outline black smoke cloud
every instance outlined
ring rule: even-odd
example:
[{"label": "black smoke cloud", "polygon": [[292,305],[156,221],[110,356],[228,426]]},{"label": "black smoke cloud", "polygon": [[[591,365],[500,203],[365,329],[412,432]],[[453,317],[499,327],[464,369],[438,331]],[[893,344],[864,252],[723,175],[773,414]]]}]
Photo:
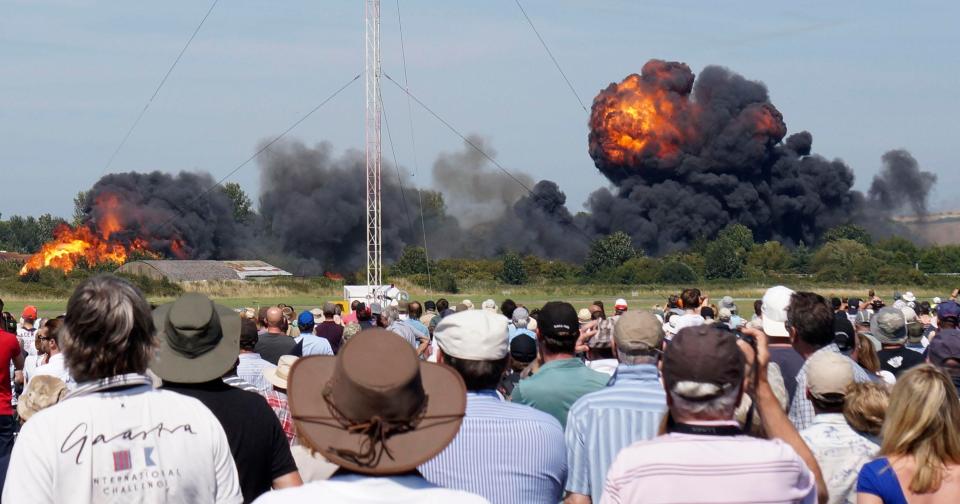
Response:
[{"label": "black smoke cloud", "polygon": [[[783,116],[770,101],[765,86],[717,66],[707,67],[696,77],[684,63],[651,61],[637,74],[602,91],[593,102],[588,148],[597,168],[613,185],[593,191],[586,204],[587,211],[572,215],[560,188],[550,180],[537,181],[515,169],[511,170],[531,191],[490,167],[487,160],[465,142],[462,151],[440,154],[432,169],[434,190],[419,188],[409,178],[398,180],[396,167],[384,160],[382,183],[383,252],[386,263],[397,259],[405,246],[424,244],[423,227],[431,257],[493,257],[507,250],[572,261],[582,260],[594,238],[625,230],[646,253],[660,254],[681,248],[700,237],[711,238],[731,222],[749,226],[758,240],[779,240],[788,245],[816,244],[825,231],[840,224],[857,223],[878,234],[903,233],[890,225],[890,216],[905,208],[921,214],[926,211],[927,196],[936,179],[904,151],[888,151],[867,195],[853,190],[854,172],[843,162],[813,153],[813,136],[805,130],[788,136]],[[183,242],[183,258],[262,258],[300,275],[360,271],[365,265],[365,173],[363,153],[353,150],[336,156],[330,143],[308,145],[294,141],[277,143],[258,158],[261,184],[258,216],[241,226],[234,221],[230,199],[218,190],[196,197],[214,183],[210,175],[185,173],[174,176],[159,173],[107,175],[93,187],[86,219],[96,225],[105,209],[97,197],[115,194],[121,202],[125,238],[147,237],[151,248],[173,258],[178,255],[173,243]],[[656,117],[644,124],[615,106],[636,90],[657,98]],[[632,129],[632,141],[620,144],[609,126]],[[476,136],[470,140],[492,154],[489,144]]]},{"label": "black smoke cloud", "polygon": [[[231,201],[219,190],[215,190],[215,180],[208,174],[182,172],[176,175],[159,172],[146,173],[117,173],[104,176],[91,188],[86,197],[85,220],[93,230],[102,232],[111,215],[117,219],[122,231],[112,234],[111,239],[129,243],[137,237],[146,240],[150,249],[170,257],[205,259],[234,259],[248,255],[249,230],[234,221]],[[214,189],[201,196],[202,192],[210,188]]]},{"label": "black smoke cloud", "polygon": [[[766,87],[719,66],[707,66],[696,79],[686,64],[651,60],[641,72],[603,90],[593,102],[588,145],[596,166],[615,186],[614,190],[600,189],[589,196],[588,232],[601,235],[622,229],[632,236],[635,245],[655,254],[680,248],[700,237],[712,237],[727,224],[740,223],[750,227],[758,240],[778,240],[790,245],[816,243],[829,228],[852,222],[881,230],[892,214],[907,205],[917,212],[925,211],[927,197],[935,176],[920,171],[915,160],[902,150],[884,154],[884,171],[875,179],[868,198],[853,189],[854,173],[845,163],[812,153],[813,136],[806,130],[786,137],[787,127],[780,112],[770,103]],[[657,109],[645,123],[618,106],[639,94],[651,98]],[[636,142],[625,148],[615,133],[627,128]]]}]

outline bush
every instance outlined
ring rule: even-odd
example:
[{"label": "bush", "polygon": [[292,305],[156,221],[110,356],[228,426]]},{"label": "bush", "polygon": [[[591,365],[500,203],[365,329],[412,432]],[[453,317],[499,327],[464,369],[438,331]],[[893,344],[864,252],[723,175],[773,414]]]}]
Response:
[{"label": "bush", "polygon": [[116,275],[129,281],[140,289],[145,295],[153,297],[177,297],[184,293],[180,285],[172,282],[165,278],[161,280],[155,280],[142,275],[138,275],[118,274]]},{"label": "bush", "polygon": [[660,283],[669,284],[686,284],[698,281],[698,277],[694,270],[686,264],[678,261],[669,261],[662,264],[658,274],[657,279]]},{"label": "bush", "polygon": [[754,246],[748,254],[746,264],[749,271],[756,274],[781,273],[791,270],[792,263],[792,258],[790,252],[779,242],[769,241],[760,245]]},{"label": "bush", "polygon": [[502,268],[498,278],[505,283],[512,285],[521,285],[527,282],[527,274],[523,260],[515,253],[511,252],[507,252],[503,258]]},{"label": "bush", "polygon": [[620,230],[610,235],[598,239],[593,242],[584,263],[584,271],[589,275],[608,269],[616,268],[637,255],[629,235]]},{"label": "bush", "polygon": [[609,271],[608,275],[602,275],[604,282],[623,284],[651,284],[657,282],[659,273],[661,268],[659,262],[654,259],[643,257],[636,257],[629,260],[619,267]]},{"label": "bush", "polygon": [[733,279],[742,278],[745,261],[744,253],[734,241],[728,238],[722,238],[710,243],[707,247],[705,257],[705,276],[709,279]]},{"label": "bush", "polygon": [[841,240],[851,240],[867,246],[872,245],[872,237],[864,228],[851,224],[847,224],[832,228],[823,235],[821,242],[825,244]]},{"label": "bush", "polygon": [[[727,241],[735,247],[739,252],[744,253],[750,251],[753,247],[755,243],[753,233],[747,226],[739,223],[734,223],[728,225],[718,233],[717,241],[723,240]],[[709,249],[709,243],[708,247],[704,249],[705,255]]]},{"label": "bush", "polygon": [[840,239],[826,244],[815,253],[811,261],[811,268],[818,280],[825,281],[858,282],[870,282],[881,265],[880,261],[871,256],[870,252],[866,246],[859,242],[847,239]]},{"label": "bush", "polygon": [[389,275],[392,276],[404,277],[417,274],[428,274],[429,264],[426,252],[423,247],[412,246],[408,246],[404,248],[400,258],[389,268]]}]

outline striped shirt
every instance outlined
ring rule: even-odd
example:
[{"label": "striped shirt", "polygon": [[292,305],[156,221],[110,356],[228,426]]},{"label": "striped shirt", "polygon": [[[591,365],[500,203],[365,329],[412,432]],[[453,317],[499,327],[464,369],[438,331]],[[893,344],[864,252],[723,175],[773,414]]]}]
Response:
[{"label": "striped shirt", "polygon": [[621,365],[617,369],[608,387],[581,397],[572,407],[569,413],[565,432],[569,475],[565,489],[570,492],[590,496],[593,502],[599,502],[608,468],[620,450],[637,441],[653,439],[657,435],[659,424],[666,410],[666,396],[655,365]]},{"label": "striped shirt", "polygon": [[276,366],[261,358],[260,354],[248,352],[239,353],[239,363],[237,367],[237,376],[249,383],[255,386],[258,391],[262,394],[273,390],[273,385],[265,378],[263,370],[275,368]]},{"label": "striped shirt", "polygon": [[468,392],[466,414],[458,435],[445,450],[419,468],[425,479],[441,487],[471,492],[482,496],[494,504],[523,503],[555,504],[562,500],[567,471],[563,445],[563,431],[557,420],[547,414],[529,407],[503,401],[493,389],[476,392]]},{"label": "striped shirt", "polygon": [[[621,451],[609,470],[600,504],[612,504],[642,502],[655,504],[660,503],[813,503],[817,501],[815,479],[804,463],[791,447],[779,440],[766,440],[743,435],[731,436],[714,436],[670,433],[651,440],[636,443]],[[720,422],[701,422],[705,424],[738,426],[736,421]]]},{"label": "striped shirt", "polygon": [[[829,352],[840,353],[839,348],[834,342],[820,349],[809,357],[796,376],[796,389],[791,405],[789,413],[789,418],[798,431],[804,430],[812,425],[815,415],[812,403],[806,394],[807,386],[807,363],[810,357],[820,352]],[[862,367],[852,360],[848,359],[853,369],[854,377],[854,381],[860,383],[868,382],[872,381],[871,377]]]}]

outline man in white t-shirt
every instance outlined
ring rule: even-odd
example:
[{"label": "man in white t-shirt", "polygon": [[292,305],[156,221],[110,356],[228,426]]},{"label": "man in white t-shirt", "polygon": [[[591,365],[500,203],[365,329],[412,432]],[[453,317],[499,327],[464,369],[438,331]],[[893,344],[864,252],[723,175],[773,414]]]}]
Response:
[{"label": "man in white t-shirt", "polygon": [[368,329],[351,338],[336,356],[312,356],[298,359],[288,374],[288,397],[292,416],[302,444],[320,452],[340,469],[330,480],[311,482],[300,487],[268,492],[254,502],[261,504],[292,504],[322,502],[345,504],[401,503],[410,504],[485,504],[488,500],[471,493],[441,488],[428,482],[415,469],[437,455],[453,440],[460,428],[466,405],[466,389],[462,378],[450,367],[419,360],[412,346],[401,337],[382,329]]},{"label": "man in white t-shirt", "polygon": [[132,284],[111,275],[101,275],[82,282],[69,300],[65,320],[66,332],[61,335],[66,367],[79,384],[65,401],[37,413],[22,428],[13,450],[2,498],[3,502],[60,503],[140,502],[145,503],[240,503],[242,499],[238,478],[225,433],[217,419],[200,401],[170,391],[154,389],[150,378],[144,374],[157,346],[156,332],[148,303]]}]

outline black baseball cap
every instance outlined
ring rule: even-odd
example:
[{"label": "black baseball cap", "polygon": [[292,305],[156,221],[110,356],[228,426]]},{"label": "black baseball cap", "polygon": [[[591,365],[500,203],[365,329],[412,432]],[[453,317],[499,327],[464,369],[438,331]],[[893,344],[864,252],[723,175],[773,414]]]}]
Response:
[{"label": "black baseball cap", "polygon": [[552,301],[545,304],[538,314],[537,323],[538,330],[543,337],[559,340],[567,340],[579,338],[579,321],[577,313],[574,307],[570,303],[556,301]]},{"label": "black baseball cap", "polygon": [[531,362],[537,357],[537,347],[535,339],[526,334],[517,334],[510,343],[510,354],[513,359],[520,362]]}]

